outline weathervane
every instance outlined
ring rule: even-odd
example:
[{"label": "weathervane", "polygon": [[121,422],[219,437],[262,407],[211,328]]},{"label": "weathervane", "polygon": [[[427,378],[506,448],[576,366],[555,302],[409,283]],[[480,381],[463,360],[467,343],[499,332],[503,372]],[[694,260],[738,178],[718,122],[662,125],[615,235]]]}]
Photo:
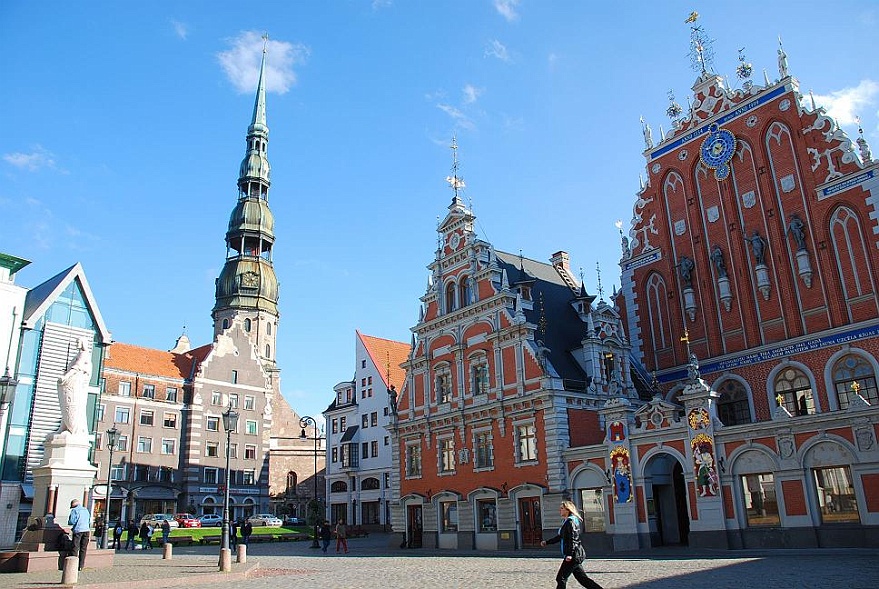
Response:
[{"label": "weathervane", "polygon": [[750,79],[753,69],[752,64],[746,61],[744,53],[744,47],[738,50],[738,56],[739,64],[736,69],[736,71],[738,78],[744,81],[743,86],[745,90],[750,90],[753,84]]},{"label": "weathervane", "polygon": [[466,186],[463,179],[458,177],[458,165],[456,136],[453,135],[452,143],[450,147],[453,153],[453,164],[452,169],[453,173],[451,176],[447,176],[446,180],[454,191],[454,200],[458,201],[458,191]]},{"label": "weathervane", "polygon": [[600,262],[596,262],[597,278],[597,290],[599,295],[599,299],[603,301],[603,289],[601,281],[601,277]]},{"label": "weathervane", "polygon": [[673,120],[677,119],[683,111],[682,107],[675,101],[675,95],[673,90],[669,90],[667,94],[669,101],[669,105],[666,112],[669,118]]},{"label": "weathervane", "polygon": [[707,37],[703,28],[695,24],[699,17],[697,12],[693,11],[684,22],[691,25],[690,44],[691,49],[689,53],[691,60],[691,66],[696,70],[704,74],[710,69],[713,62],[713,40]]}]

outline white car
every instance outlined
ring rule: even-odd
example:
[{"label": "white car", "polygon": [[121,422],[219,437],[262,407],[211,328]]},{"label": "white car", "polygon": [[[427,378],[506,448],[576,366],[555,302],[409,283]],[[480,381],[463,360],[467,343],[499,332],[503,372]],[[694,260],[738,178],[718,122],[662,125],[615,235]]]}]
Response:
[{"label": "white car", "polygon": [[169,524],[170,528],[178,528],[179,524],[173,514],[148,514],[141,518],[140,523],[147,523],[154,528],[161,528],[166,520]]},{"label": "white car", "polygon": [[276,527],[281,527],[283,522],[277,517],[271,514],[257,514],[248,518],[248,522],[253,526]]}]

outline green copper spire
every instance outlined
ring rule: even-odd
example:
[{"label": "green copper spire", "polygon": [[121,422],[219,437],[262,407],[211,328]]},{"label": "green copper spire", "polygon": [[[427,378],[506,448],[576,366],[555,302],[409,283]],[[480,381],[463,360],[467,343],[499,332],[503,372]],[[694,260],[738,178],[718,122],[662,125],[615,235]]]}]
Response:
[{"label": "green copper spire", "polygon": [[238,184],[242,195],[258,196],[264,200],[268,200],[268,191],[270,183],[270,174],[271,168],[267,158],[267,148],[269,131],[266,121],[265,73],[268,38],[266,34],[261,63],[258,85],[254,107],[252,120],[247,132],[247,142],[248,150],[241,164]]},{"label": "green copper spire", "polygon": [[266,138],[268,135],[268,128],[266,124],[265,85],[264,81],[266,61],[268,35],[263,35],[264,44],[258,84],[251,126],[248,129],[248,134],[262,133]]}]

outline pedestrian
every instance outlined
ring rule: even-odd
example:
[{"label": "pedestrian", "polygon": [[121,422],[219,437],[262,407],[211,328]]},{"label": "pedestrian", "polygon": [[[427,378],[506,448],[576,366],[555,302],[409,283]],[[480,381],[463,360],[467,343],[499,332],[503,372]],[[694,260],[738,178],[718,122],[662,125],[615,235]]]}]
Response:
[{"label": "pedestrian", "polygon": [[345,524],[343,519],[339,519],[337,524],[335,528],[336,540],[337,538],[336,547],[336,553],[340,553],[340,548],[344,548],[344,553],[348,554],[347,533],[347,528]]},{"label": "pedestrian", "polygon": [[99,518],[94,525],[94,537],[96,541],[98,547],[106,548],[107,542],[105,536],[105,527],[103,521]]},{"label": "pedestrian", "polygon": [[169,538],[171,530],[170,524],[168,520],[164,520],[161,527],[162,531],[162,544],[164,545],[168,543]]},{"label": "pedestrian", "polygon": [[563,560],[556,577],[557,589],[565,589],[568,579],[572,573],[577,581],[584,587],[592,589],[602,589],[600,585],[588,577],[581,564],[585,559],[585,550],[580,541],[580,534],[582,519],[575,504],[570,501],[564,501],[558,510],[563,519],[562,524],[556,535],[548,540],[541,541],[541,547],[550,544],[561,543],[561,551]]},{"label": "pedestrian", "polygon": [[153,532],[152,528],[145,520],[141,525],[139,530],[139,534],[141,541],[141,549],[144,550],[153,548],[151,539]]},{"label": "pedestrian", "polygon": [[136,539],[140,530],[134,520],[129,520],[127,527],[127,540],[125,550],[134,550],[136,545]]},{"label": "pedestrian", "polygon": [[248,520],[244,522],[241,529],[242,541],[243,545],[247,545],[250,537],[252,533],[252,523]]},{"label": "pedestrian", "polygon": [[238,529],[237,522],[233,519],[230,523],[230,548],[234,550],[237,546],[237,535]]},{"label": "pedestrian", "polygon": [[89,532],[91,528],[91,514],[85,507],[81,505],[79,499],[73,499],[70,504],[71,510],[67,524],[71,526],[73,545],[71,556],[78,557],[78,569],[82,571],[86,558],[86,554],[89,541]]},{"label": "pedestrian", "polygon": [[121,520],[118,520],[115,524],[113,530],[113,542],[110,548],[117,549],[121,549],[121,540],[123,529]]},{"label": "pedestrian", "polygon": [[322,552],[327,553],[329,544],[330,544],[332,536],[332,531],[329,520],[324,520],[323,524],[320,527],[320,531],[319,536],[322,542]]}]

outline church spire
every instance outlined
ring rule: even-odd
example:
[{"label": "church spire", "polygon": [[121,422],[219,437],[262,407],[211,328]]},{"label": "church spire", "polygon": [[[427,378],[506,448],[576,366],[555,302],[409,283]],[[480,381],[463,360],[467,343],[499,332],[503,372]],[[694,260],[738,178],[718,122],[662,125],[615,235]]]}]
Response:
[{"label": "church spire", "polygon": [[267,137],[268,133],[266,122],[265,80],[265,73],[267,50],[268,34],[264,34],[263,37],[264,42],[258,83],[251,125],[248,129],[248,135],[260,132]]}]

